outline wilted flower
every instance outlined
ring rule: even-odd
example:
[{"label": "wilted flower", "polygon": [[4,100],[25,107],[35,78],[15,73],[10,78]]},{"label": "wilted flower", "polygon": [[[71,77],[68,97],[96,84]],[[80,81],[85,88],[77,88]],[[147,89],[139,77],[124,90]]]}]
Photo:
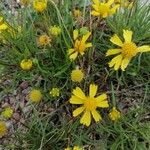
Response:
[{"label": "wilted flower", "polygon": [[40,46],[44,46],[49,44],[51,40],[49,37],[50,36],[45,35],[41,35],[38,40],[38,42]]},{"label": "wilted flower", "polygon": [[5,134],[6,136],[7,131],[7,127],[5,122],[1,121],[0,122],[0,138],[2,138]]},{"label": "wilted flower", "polygon": [[21,5],[28,5],[30,2],[30,0],[20,0]]}]

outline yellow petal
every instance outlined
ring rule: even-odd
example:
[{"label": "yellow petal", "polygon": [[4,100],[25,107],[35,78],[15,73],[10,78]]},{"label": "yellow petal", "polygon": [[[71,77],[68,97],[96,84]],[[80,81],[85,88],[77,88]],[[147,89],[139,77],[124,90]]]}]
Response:
[{"label": "yellow petal", "polygon": [[88,111],[86,110],[84,114],[80,120],[80,123],[84,125],[89,126],[91,122],[91,115],[90,111]]},{"label": "yellow petal", "polygon": [[115,5],[112,9],[111,7],[110,14],[112,15],[117,12],[115,11],[121,6],[119,5]]},{"label": "yellow petal", "polygon": [[131,42],[132,38],[132,36],[133,32],[128,30],[123,30],[123,36],[125,40],[126,44],[127,43]]},{"label": "yellow petal", "polygon": [[69,101],[71,104],[83,104],[84,102],[84,100],[76,96],[72,95]]},{"label": "yellow petal", "polygon": [[74,53],[69,56],[69,57],[71,60],[75,60],[78,54],[78,52],[74,52]]},{"label": "yellow petal", "polygon": [[122,61],[123,56],[121,55],[119,55],[118,59],[116,61],[114,68],[114,70],[118,70],[120,68]]},{"label": "yellow petal", "polygon": [[83,91],[78,87],[75,88],[77,89],[74,89],[72,93],[77,97],[80,98],[84,100],[86,97]]},{"label": "yellow petal", "polygon": [[98,12],[99,8],[98,5],[94,5],[94,3],[92,6],[95,11]]},{"label": "yellow petal", "polygon": [[93,117],[96,122],[100,121],[101,119],[102,121],[102,118],[99,113],[95,110],[94,110],[91,112]]},{"label": "yellow petal", "polygon": [[110,6],[114,3],[114,0],[108,0],[108,2],[106,3],[109,7]]},{"label": "yellow petal", "polygon": [[84,107],[80,107],[76,109],[73,111],[73,116],[75,117],[82,113],[83,112],[85,108]]},{"label": "yellow petal", "polygon": [[150,46],[146,45],[138,47],[137,51],[138,49],[138,52],[149,52],[150,50]]},{"label": "yellow petal", "polygon": [[72,53],[76,51],[73,49],[69,49],[68,51],[68,55],[72,54]]},{"label": "yellow petal", "polygon": [[84,46],[87,48],[92,47],[92,43],[88,43]]},{"label": "yellow petal", "polygon": [[119,59],[123,56],[119,55],[115,57],[109,62],[109,67],[113,67],[116,63],[118,60]]},{"label": "yellow petal", "polygon": [[105,12],[102,16],[102,18],[105,18],[109,15],[108,12]]},{"label": "yellow petal", "polygon": [[77,39],[79,35],[79,31],[77,29],[73,31],[73,39],[76,40]]},{"label": "yellow petal", "polygon": [[131,59],[132,58],[128,58],[126,57],[122,60],[121,68],[122,72],[123,70],[124,72],[129,63]]},{"label": "yellow petal", "polygon": [[89,32],[85,35],[83,35],[81,42],[84,43],[85,43],[91,34],[91,32]]},{"label": "yellow petal", "polygon": [[100,96],[96,97],[97,104],[98,102],[99,104],[99,102],[107,99],[107,95],[105,94],[101,94]]},{"label": "yellow petal", "polygon": [[100,16],[100,13],[96,11],[93,11],[92,10],[91,15],[96,16]]},{"label": "yellow petal", "polygon": [[123,50],[119,49],[110,49],[106,52],[106,56],[114,55],[119,53]]},{"label": "yellow petal", "polygon": [[109,106],[107,98],[106,100],[101,101],[97,101],[97,107],[106,108],[110,107]]},{"label": "yellow petal", "polygon": [[119,46],[122,47],[123,45],[123,44],[119,37],[115,34],[113,37],[111,37],[110,41],[114,44]]},{"label": "yellow petal", "polygon": [[97,6],[98,4],[99,6],[100,2],[99,0],[93,0],[93,4],[94,2]]},{"label": "yellow petal", "polygon": [[89,92],[89,96],[92,97],[94,97],[95,96],[97,92],[98,86],[94,84],[90,84]]}]

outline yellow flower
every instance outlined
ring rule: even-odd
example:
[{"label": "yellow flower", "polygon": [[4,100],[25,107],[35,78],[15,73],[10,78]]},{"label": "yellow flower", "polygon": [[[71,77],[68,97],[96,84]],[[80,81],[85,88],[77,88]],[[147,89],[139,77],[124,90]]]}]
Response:
[{"label": "yellow flower", "polygon": [[76,104],[81,105],[79,104],[83,105],[73,111],[73,116],[75,117],[82,113],[84,110],[84,113],[81,119],[80,118],[80,123],[84,125],[89,126],[91,123],[91,114],[96,122],[97,122],[101,120],[102,119],[100,115],[96,109],[99,107],[104,108],[105,108],[109,107],[107,99],[107,95],[105,94],[103,94],[99,96],[95,97],[95,96],[97,92],[98,86],[94,84],[90,84],[89,91],[89,96],[85,96],[84,92],[78,87],[75,87],[77,88],[73,90],[72,95],[69,101],[72,104]]},{"label": "yellow flower", "polygon": [[3,111],[1,115],[5,118],[8,119],[12,117],[13,113],[13,109],[11,107],[7,107],[7,109],[6,107],[4,111]]},{"label": "yellow flower", "polygon": [[0,138],[2,138],[5,134],[6,136],[7,131],[7,127],[5,122],[1,121],[0,122]]},{"label": "yellow flower", "polygon": [[51,26],[49,30],[51,35],[56,36],[58,36],[61,32],[61,28],[58,26],[54,26],[56,25],[52,26]]},{"label": "yellow flower", "polygon": [[116,4],[120,4],[120,6],[125,7],[131,9],[133,6],[133,2],[131,2],[128,0],[114,0],[115,5]]},{"label": "yellow flower", "polygon": [[20,64],[20,67],[24,70],[30,70],[32,67],[32,60],[30,59],[23,59]]},{"label": "yellow flower", "polygon": [[84,77],[84,73],[80,70],[78,69],[76,69],[72,71],[71,74],[71,80],[74,82],[81,82],[82,81]]},{"label": "yellow flower", "polygon": [[75,60],[78,55],[79,54],[84,55],[84,53],[86,49],[87,48],[92,47],[92,43],[86,43],[87,40],[91,34],[91,32],[87,32],[86,34],[82,36],[83,37],[79,39],[79,31],[78,30],[74,30],[73,35],[73,39],[75,40],[74,47],[74,48],[69,49],[68,52],[69,57],[71,60]]},{"label": "yellow flower", "polygon": [[40,36],[38,41],[40,46],[44,46],[49,44],[51,40],[50,39],[47,35],[42,35]]},{"label": "yellow flower", "polygon": [[5,22],[3,17],[1,15],[0,17],[0,32],[5,30],[8,29],[8,26]]},{"label": "yellow flower", "polygon": [[76,18],[80,18],[82,14],[82,12],[78,9],[74,9],[73,12],[73,16]]},{"label": "yellow flower", "polygon": [[109,49],[106,54],[106,56],[108,56],[117,54],[119,55],[115,56],[111,61],[110,60],[109,67],[114,67],[114,70],[118,70],[120,68],[123,70],[121,71],[125,71],[125,70],[132,58],[138,54],[140,52],[149,52],[150,50],[150,46],[146,45],[138,47],[137,46],[133,41],[132,43],[132,36],[133,32],[129,30],[123,30],[123,36],[125,41],[123,43],[120,39],[116,34],[110,39],[111,42],[116,45],[122,48]]},{"label": "yellow flower", "polygon": [[21,5],[28,5],[30,2],[30,0],[20,0]]},{"label": "yellow flower", "polygon": [[47,0],[33,0],[33,6],[36,11],[41,13],[42,12],[47,8]]},{"label": "yellow flower", "polygon": [[120,112],[115,108],[117,107],[113,107],[110,113],[109,114],[110,119],[114,121],[118,120],[120,117]]},{"label": "yellow flower", "polygon": [[83,150],[83,148],[76,146],[74,146],[73,150]]},{"label": "yellow flower", "polygon": [[37,103],[41,101],[42,98],[42,94],[40,90],[33,89],[29,94],[29,99],[33,102]]},{"label": "yellow flower", "polygon": [[94,10],[90,13],[94,16],[99,16],[103,18],[105,18],[109,16],[114,14],[119,6],[120,5],[116,5],[112,6],[112,5],[114,2],[114,0],[108,0],[108,2],[101,2],[98,0],[93,0],[93,4],[94,3],[92,6]]},{"label": "yellow flower", "polygon": [[[83,148],[76,146],[74,146],[73,150],[83,150]],[[71,150],[71,148],[69,147],[67,148],[64,149],[66,150]]]},{"label": "yellow flower", "polygon": [[60,95],[60,91],[59,88],[52,88],[51,92],[50,90],[50,95],[54,97],[58,97]]}]

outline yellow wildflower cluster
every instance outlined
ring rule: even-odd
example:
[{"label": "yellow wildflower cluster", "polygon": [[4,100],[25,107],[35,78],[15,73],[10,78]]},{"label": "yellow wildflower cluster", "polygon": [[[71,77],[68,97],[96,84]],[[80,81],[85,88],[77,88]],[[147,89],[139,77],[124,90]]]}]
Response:
[{"label": "yellow wildflower cluster", "polygon": [[60,90],[57,88],[52,88],[51,92],[50,90],[50,95],[53,97],[58,97],[60,94]]}]

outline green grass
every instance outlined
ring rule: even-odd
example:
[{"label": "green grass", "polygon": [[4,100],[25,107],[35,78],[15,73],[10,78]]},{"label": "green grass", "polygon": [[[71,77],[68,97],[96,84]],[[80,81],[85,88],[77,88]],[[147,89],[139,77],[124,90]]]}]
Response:
[{"label": "green grass", "polygon": [[[28,103],[32,111],[28,114],[25,114],[25,123],[21,123],[20,127],[14,126],[15,132],[7,139],[15,139],[14,143],[4,144],[1,146],[9,149],[20,150],[62,150],[68,146],[80,145],[89,150],[146,150],[150,149],[150,121],[149,117],[150,81],[150,65],[149,63],[150,57],[149,53],[140,54],[133,58],[125,72],[112,70],[108,67],[108,63],[111,57],[106,58],[105,54],[108,49],[114,46],[109,40],[114,33],[118,34],[122,38],[122,29],[131,29],[134,34],[133,40],[139,45],[150,44],[150,7],[145,5],[141,7],[137,2],[131,10],[119,11],[113,16],[103,20],[97,19],[90,16],[90,6],[87,0],[81,1],[82,3],[71,0],[64,0],[57,4],[49,0],[47,10],[42,14],[35,13],[31,5],[18,10],[19,15],[15,18],[6,12],[5,17],[10,19],[8,21],[16,31],[19,24],[23,29],[13,37],[8,33],[2,33],[7,42],[0,41],[0,74],[2,81],[9,77],[12,81],[10,85],[0,87],[0,101],[2,103],[4,95],[12,94],[17,88],[21,81],[27,81],[30,88],[39,88],[43,94],[43,101],[39,104]],[[79,121],[80,117],[72,118],[72,111],[76,108],[68,103],[72,90],[77,86],[81,87],[84,91],[88,92],[88,87],[90,83],[95,83],[99,85],[99,93],[107,92],[110,108],[100,110],[103,120],[97,123],[93,121],[90,127],[82,126]],[[73,47],[72,33],[74,29],[84,27],[92,31],[92,35],[91,39],[93,47],[86,51],[85,57],[79,57],[75,62],[71,62],[67,55],[67,49]],[[47,28],[52,25],[56,25],[60,26],[62,30],[62,34],[57,38],[52,39],[52,44],[40,49],[37,45],[36,38],[43,33],[48,33]],[[73,83],[70,78],[71,72],[77,65],[85,71],[85,79],[80,83]],[[22,71],[19,65],[23,58],[32,58],[34,61],[33,69],[29,71]],[[111,121],[108,116],[109,111],[115,104],[121,112],[121,118],[116,122]],[[71,12],[76,7],[82,11],[83,15],[80,22],[76,22]],[[48,91],[53,87],[59,87],[61,91],[59,98],[51,98]]]}]

